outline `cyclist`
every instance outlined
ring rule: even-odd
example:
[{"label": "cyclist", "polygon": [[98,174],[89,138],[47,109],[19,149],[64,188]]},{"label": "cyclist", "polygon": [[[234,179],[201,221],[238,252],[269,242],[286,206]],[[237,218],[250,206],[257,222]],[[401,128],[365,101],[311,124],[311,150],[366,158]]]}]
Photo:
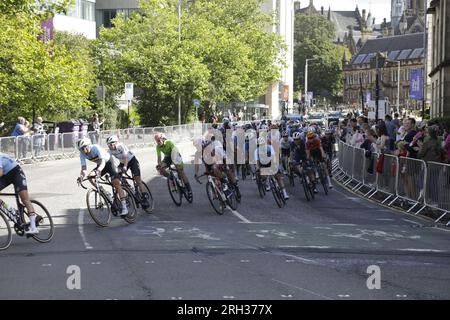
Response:
[{"label": "cyclist", "polygon": [[[321,141],[313,131],[309,131],[307,134],[307,144],[306,142],[307,149],[306,151],[308,160],[314,160],[318,162],[319,166],[323,166],[325,172],[327,172],[325,161],[326,157],[325,152],[322,146]],[[315,173],[316,181],[319,177],[319,174],[317,170],[319,168],[315,168]],[[331,180],[327,174],[328,185],[332,187],[331,184]],[[314,190],[315,193],[318,190]]]},{"label": "cyclist", "polygon": [[[155,133],[154,138],[157,143],[156,149],[157,155],[157,164],[156,168],[161,175],[167,178],[170,174],[165,170],[170,167],[170,165],[174,164],[179,176],[180,176],[184,183],[189,197],[192,198],[192,190],[188,179],[185,173],[181,155],[178,151],[173,142],[167,139],[163,133]],[[161,154],[165,157],[161,160]],[[175,157],[173,161],[172,155]]]},{"label": "cyclist", "polygon": [[[270,191],[270,187],[267,179],[267,175],[263,175],[264,172],[260,168],[270,168],[272,164],[272,161],[275,161],[276,154],[270,140],[263,136],[258,137],[258,147],[255,151],[255,158],[257,162],[257,171],[261,176],[263,183],[266,183],[266,191]],[[283,175],[281,171],[279,166],[277,171],[274,175],[279,184],[281,189],[282,189],[283,195],[286,200],[290,198],[286,191],[283,179]],[[260,152],[264,155],[265,153],[268,160],[267,163],[261,163]]]},{"label": "cyclist", "polygon": [[[120,164],[118,168],[120,172],[126,173],[130,168],[133,178],[138,186],[141,193],[144,199],[148,199],[149,195],[148,195],[141,179],[140,164],[136,157],[124,144],[119,142],[119,138],[115,135],[111,135],[113,136],[108,137],[106,141],[109,149],[109,153],[120,161]],[[148,207],[148,203],[144,203],[142,208],[146,209]]]},{"label": "cyclist", "polygon": [[288,159],[290,157],[291,145],[293,142],[292,138],[289,135],[287,131],[282,132],[282,137],[280,141],[281,157],[281,161],[283,168],[284,174],[287,174]]},{"label": "cyclist", "polygon": [[[77,146],[80,152],[80,156],[81,170],[80,175],[83,179],[87,173],[87,160],[96,163],[96,167],[94,170],[96,175],[101,177],[107,174],[111,177],[111,182],[113,186],[120,198],[122,206],[120,216],[124,216],[128,215],[128,209],[126,203],[125,194],[122,188],[120,180],[120,175],[111,155],[100,146],[96,144],[93,144],[89,138],[82,138],[77,142]],[[95,184],[91,181],[93,185]]]},{"label": "cyclist", "polygon": [[313,184],[313,188],[315,191],[314,177],[314,173],[311,169],[307,161],[306,144],[304,138],[304,133],[296,132],[293,136],[294,141],[291,145],[291,160],[292,158],[291,165],[293,166],[293,170],[298,174],[302,176],[303,172],[306,176],[306,180],[308,184]]},{"label": "cyclist", "polygon": [[34,208],[29,198],[27,186],[27,182],[25,174],[22,169],[13,158],[5,154],[0,153],[0,191],[4,189],[13,183],[15,191],[19,196],[21,201],[27,210],[27,214],[30,219],[30,227],[24,233],[31,235],[38,234],[39,232],[36,226],[36,222],[38,223],[42,218],[36,215]]},{"label": "cyclist", "polygon": [[[331,183],[331,174],[332,168],[331,164],[333,159],[333,147],[336,142],[336,140],[334,136],[334,133],[332,129],[328,129],[325,131],[325,135],[321,138],[321,142],[326,155],[326,160],[330,181]],[[330,182],[330,188],[332,187]]]}]

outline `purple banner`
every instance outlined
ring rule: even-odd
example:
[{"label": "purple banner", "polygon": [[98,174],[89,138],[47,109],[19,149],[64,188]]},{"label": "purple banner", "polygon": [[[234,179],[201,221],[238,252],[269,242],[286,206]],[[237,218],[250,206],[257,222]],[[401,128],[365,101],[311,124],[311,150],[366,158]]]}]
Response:
[{"label": "purple banner", "polygon": [[39,38],[39,40],[40,40],[45,43],[51,40],[53,40],[54,34],[54,29],[53,18],[50,18],[50,19],[41,23],[41,27],[43,31]]},{"label": "purple banner", "polygon": [[423,100],[423,73],[422,69],[412,69],[410,72],[410,98],[414,100]]}]

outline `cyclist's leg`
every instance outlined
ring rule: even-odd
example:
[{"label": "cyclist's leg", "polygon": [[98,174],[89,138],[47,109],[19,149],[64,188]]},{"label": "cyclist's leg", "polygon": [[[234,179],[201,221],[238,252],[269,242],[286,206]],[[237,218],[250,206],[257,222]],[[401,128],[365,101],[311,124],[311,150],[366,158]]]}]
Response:
[{"label": "cyclist's leg", "polygon": [[113,160],[109,160],[106,164],[104,168],[101,173],[101,177],[102,176],[106,174],[109,174],[111,178],[111,182],[121,202],[122,206],[121,216],[124,216],[128,214],[128,209],[126,205],[126,196],[121,184],[120,177],[120,175],[117,168],[112,161]]},{"label": "cyclist's leg", "polygon": [[13,171],[8,174],[12,181],[11,181],[14,186],[15,191],[19,196],[20,200],[27,210],[27,214],[30,220],[30,227],[28,231],[25,232],[28,234],[37,234],[38,232],[36,225],[36,214],[33,206],[30,200],[28,191],[27,186],[27,182],[26,177],[23,171],[19,165]]},{"label": "cyclist's leg", "polygon": [[131,171],[133,178],[138,186],[141,193],[147,192],[144,186],[142,181],[140,168],[140,164],[136,157],[133,157],[131,161],[128,164],[128,166]]},{"label": "cyclist's leg", "polygon": [[172,161],[170,157],[165,157],[162,161],[160,165],[159,171],[160,175],[161,175],[167,178],[169,177],[169,172],[168,174],[167,168],[169,168],[172,163]]}]

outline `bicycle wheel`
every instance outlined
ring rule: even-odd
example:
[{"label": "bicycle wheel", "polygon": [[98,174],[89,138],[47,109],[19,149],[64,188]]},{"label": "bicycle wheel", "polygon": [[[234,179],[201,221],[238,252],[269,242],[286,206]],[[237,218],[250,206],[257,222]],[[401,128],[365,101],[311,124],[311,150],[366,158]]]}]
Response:
[{"label": "bicycle wheel", "polygon": [[0,212],[0,250],[5,250],[10,246],[12,239],[12,233],[10,225],[8,220],[2,212]]},{"label": "bicycle wheel", "polygon": [[183,194],[185,198],[188,202],[188,203],[192,203],[193,201],[193,193],[191,188],[191,193],[189,194],[187,189],[185,185],[183,183],[183,187],[181,189],[183,190]]},{"label": "bicycle wheel", "polygon": [[264,183],[263,185],[262,180],[260,176],[258,176],[256,180],[257,185],[260,197],[263,198],[264,198],[266,193]]},{"label": "bicycle wheel", "polygon": [[274,178],[270,178],[270,184],[272,193],[277,204],[279,208],[282,208],[284,205],[284,203],[282,199],[282,196],[277,183],[274,182]]},{"label": "bicycle wheel", "polygon": [[218,194],[215,187],[212,182],[208,181],[206,185],[206,192],[209,200],[213,208],[216,212],[217,214],[222,215],[224,214],[225,206],[225,205]]},{"label": "bicycle wheel", "polygon": [[96,189],[90,189],[86,195],[86,199],[88,211],[92,218],[99,226],[103,227],[107,227],[111,220],[112,215],[110,205],[106,197],[103,193],[99,193]]},{"label": "bicycle wheel", "polygon": [[243,182],[245,179],[246,181],[247,175],[247,165],[245,164],[243,165],[241,165],[241,172]]},{"label": "bicycle wheel", "polygon": [[[154,208],[154,199],[150,190],[150,189],[146,183],[142,182],[145,190],[144,193],[140,193],[141,197],[141,204],[143,209],[146,213],[150,214],[153,212]],[[145,208],[142,204],[143,201],[146,201],[148,206],[145,206]]]},{"label": "bicycle wheel", "polygon": [[125,194],[125,199],[128,212],[128,214],[122,218],[128,223],[134,223],[136,220],[138,212],[134,197],[132,192],[128,187],[124,187],[123,190]]},{"label": "bicycle wheel", "polygon": [[169,188],[169,193],[173,201],[176,205],[177,206],[181,206],[182,202],[182,198],[183,194],[178,185],[175,181],[175,178],[173,174],[170,174],[167,180],[168,190]]},{"label": "bicycle wheel", "polygon": [[227,195],[227,199],[226,202],[228,205],[232,210],[236,210],[238,205],[237,194],[236,195],[236,190],[234,187],[230,187],[230,185],[228,191],[229,189],[230,194]]},{"label": "bicycle wheel", "polygon": [[326,196],[327,194],[328,196],[328,191],[327,178],[326,178],[327,176],[324,171],[323,166],[321,166],[320,173],[320,177],[321,183],[323,187]]},{"label": "bicycle wheel", "polygon": [[310,189],[308,184],[304,175],[303,174],[301,180],[304,191],[305,196],[307,200],[307,201],[311,201]]},{"label": "bicycle wheel", "polygon": [[[31,200],[36,214],[37,215],[36,220],[36,226],[38,227],[39,233],[35,235],[31,235],[33,239],[41,243],[45,243],[50,241],[54,234],[54,226],[52,218],[48,211],[43,204],[35,200]],[[26,215],[26,208],[24,208],[25,213],[24,214],[25,223],[29,223],[28,215]]]}]

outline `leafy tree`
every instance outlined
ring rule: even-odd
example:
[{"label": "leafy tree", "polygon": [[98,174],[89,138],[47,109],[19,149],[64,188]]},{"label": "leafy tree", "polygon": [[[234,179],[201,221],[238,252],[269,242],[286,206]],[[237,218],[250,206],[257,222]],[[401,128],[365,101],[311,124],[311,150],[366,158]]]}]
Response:
[{"label": "leafy tree", "polygon": [[100,81],[106,84],[111,95],[120,96],[123,92],[124,82],[134,82],[138,103],[137,108],[142,125],[160,125],[176,123],[178,115],[178,95],[182,100],[182,118],[184,123],[188,118],[195,118],[192,100],[196,98],[213,102],[220,101],[248,100],[264,93],[268,85],[279,78],[283,45],[281,39],[264,29],[271,24],[271,17],[261,13],[259,0],[237,1],[200,0],[183,3],[182,28],[181,36],[178,31],[178,0],[149,0],[140,2],[140,12],[125,20],[122,16],[115,18],[113,29],[102,29],[94,53],[99,63],[98,73]]},{"label": "leafy tree", "polygon": [[[294,72],[296,80],[296,87],[304,91],[304,67],[307,59],[317,58],[309,63],[308,70],[308,88],[315,92],[315,95],[327,98],[333,98],[340,94],[343,86],[342,71],[342,60],[345,48],[334,44],[335,27],[334,24],[324,17],[319,15],[313,15],[297,14],[295,21],[295,35]],[[351,56],[347,49],[347,57]]]},{"label": "leafy tree", "polygon": [[89,106],[88,97],[94,83],[94,75],[89,65],[88,53],[69,49],[63,42],[64,35],[56,36],[55,41],[43,42],[37,39],[41,33],[39,16],[34,17],[22,12],[17,12],[11,15],[0,14],[0,22],[2,26],[0,33],[1,44],[0,49],[0,116],[10,128],[15,123],[17,116],[24,116],[31,122],[33,109],[46,120],[60,120],[73,115],[78,115],[83,106]]}]

